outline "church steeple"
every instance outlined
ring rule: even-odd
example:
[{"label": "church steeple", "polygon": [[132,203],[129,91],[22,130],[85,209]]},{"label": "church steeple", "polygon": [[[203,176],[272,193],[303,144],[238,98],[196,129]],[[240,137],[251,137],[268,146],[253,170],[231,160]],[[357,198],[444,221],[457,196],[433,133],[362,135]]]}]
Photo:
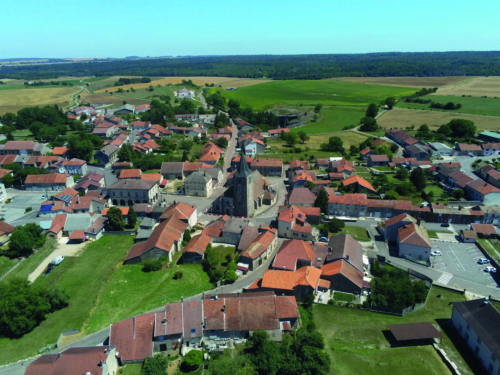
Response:
[{"label": "church steeple", "polygon": [[239,164],[238,164],[236,173],[238,176],[239,177],[245,177],[249,176],[252,172],[247,162],[244,153],[240,154],[240,159]]}]

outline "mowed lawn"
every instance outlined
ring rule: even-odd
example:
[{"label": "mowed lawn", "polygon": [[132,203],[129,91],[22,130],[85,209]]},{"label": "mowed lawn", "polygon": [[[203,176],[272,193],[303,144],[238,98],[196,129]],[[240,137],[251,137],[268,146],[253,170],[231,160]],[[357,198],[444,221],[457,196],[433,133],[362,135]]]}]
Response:
[{"label": "mowed lawn", "polygon": [[[112,275],[100,294],[96,305],[85,328],[86,333],[90,333],[105,327],[112,322],[122,320],[131,316],[145,312],[169,302],[178,301],[182,297],[187,297],[213,288],[209,278],[200,265],[189,264],[183,265],[171,264],[168,269],[147,273],[143,272],[141,263],[136,265],[120,265]],[[173,280],[173,274],[178,271],[183,273],[182,279]]]},{"label": "mowed lawn", "polygon": [[[360,119],[363,117],[366,109],[361,106],[330,106],[326,107],[323,107],[318,115],[318,120],[315,122],[311,122],[304,126],[291,129],[292,132],[303,131],[310,135],[325,133],[329,133],[341,131],[344,127],[359,124]],[[311,107],[310,111],[312,111]]]},{"label": "mowed lawn", "polygon": [[[452,307],[449,302],[464,300],[464,295],[432,287],[426,306],[422,309],[403,317],[399,317],[359,310],[327,305],[314,305],[314,319],[319,331],[323,334],[327,351],[330,355],[332,360],[331,374],[375,375],[384,374],[451,374],[448,369],[431,346],[391,348],[383,334],[390,324],[396,324],[422,322],[430,322],[437,326],[436,319],[447,319],[451,317]],[[444,334],[441,346],[446,352],[448,356],[458,367],[462,374],[473,374],[448,337]]]},{"label": "mowed lawn", "polygon": [[281,81],[274,81],[240,88],[234,91],[229,91],[219,90],[225,97],[234,99],[239,101],[242,106],[249,106],[256,110],[263,110],[270,106],[282,103],[297,106],[314,106],[319,103],[328,106],[334,105],[345,106],[356,105],[361,106],[365,106],[373,102],[378,103],[386,98],[391,96],[400,97],[413,94],[416,90],[410,88],[359,83],[321,80],[285,80]]}]

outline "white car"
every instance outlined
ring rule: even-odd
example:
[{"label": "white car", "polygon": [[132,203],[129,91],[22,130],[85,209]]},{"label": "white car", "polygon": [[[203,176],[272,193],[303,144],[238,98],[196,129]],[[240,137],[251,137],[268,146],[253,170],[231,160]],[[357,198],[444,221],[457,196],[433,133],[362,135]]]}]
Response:
[{"label": "white car", "polygon": [[433,250],[435,251],[431,251],[431,255],[436,256],[440,256],[442,255],[441,251],[437,250]]},{"label": "white car", "polygon": [[59,265],[64,259],[64,256],[59,256],[55,257],[52,261],[51,264],[55,266]]},{"label": "white car", "polygon": [[490,263],[490,260],[486,258],[482,258],[478,259],[477,263],[480,264],[486,264]]},{"label": "white car", "polygon": [[496,268],[491,266],[487,266],[489,267],[485,267],[483,271],[486,272],[492,273],[496,273]]}]

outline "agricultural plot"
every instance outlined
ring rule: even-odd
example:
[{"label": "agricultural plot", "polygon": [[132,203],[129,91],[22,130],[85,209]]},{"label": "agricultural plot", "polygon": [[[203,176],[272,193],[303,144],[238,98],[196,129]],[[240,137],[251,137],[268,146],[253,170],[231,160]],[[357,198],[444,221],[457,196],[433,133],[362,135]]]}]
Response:
[{"label": "agricultural plot", "polygon": [[387,111],[377,119],[379,125],[386,129],[393,128],[397,128],[401,129],[413,125],[417,127],[425,123],[431,128],[436,129],[441,125],[455,118],[461,118],[473,121],[479,131],[486,130],[496,130],[500,129],[500,117],[452,113],[441,111],[417,110],[398,108],[394,108],[393,110]]},{"label": "agricultural plot", "polygon": [[480,97],[486,96],[487,97],[500,97],[500,77],[496,76],[492,76],[490,77],[470,77],[439,88],[436,95],[454,96],[469,95]]},{"label": "agricultural plot", "polygon": [[429,104],[407,103],[402,101],[397,104],[397,107],[403,108],[424,110],[441,111],[452,114],[456,114],[456,116],[463,113],[477,115],[496,116],[500,116],[500,97],[495,98],[491,97],[486,98],[476,97],[446,96],[434,94],[432,95],[428,95],[418,98],[420,99],[429,100],[441,104],[445,104],[449,102],[457,103],[461,105],[461,108],[454,110],[450,110],[430,109]]},{"label": "agricultural plot", "polygon": [[286,81],[274,81],[257,85],[242,88],[235,91],[223,91],[224,96],[237,100],[244,106],[249,106],[257,110],[262,110],[274,105],[280,104],[298,106],[314,106],[321,103],[325,106],[366,106],[372,102],[377,103],[390,96],[399,97],[410,95],[416,91],[413,89],[398,87],[336,81],[284,80]]},{"label": "agricultural plot", "polygon": [[151,101],[146,100],[130,98],[126,98],[115,95],[103,94],[92,94],[88,95],[82,95],[82,100],[84,100],[91,104],[102,106],[121,106],[125,100],[129,104],[138,105],[143,104],[147,104]]},{"label": "agricultural plot", "polygon": [[374,84],[392,86],[411,87],[415,88],[430,87],[443,87],[448,85],[457,83],[464,80],[466,77],[340,77],[338,78],[332,78],[327,80],[335,81],[339,81]]},{"label": "agricultural plot", "polygon": [[56,87],[54,88],[36,88],[5,90],[0,90],[0,114],[3,114],[7,112],[16,112],[20,109],[29,106],[35,106],[52,105],[56,104],[63,108],[71,102],[71,96],[79,91],[79,87]]},{"label": "agricultural plot", "polygon": [[[360,119],[364,116],[365,108],[360,106],[331,106],[327,107],[323,107],[318,115],[318,118],[316,122],[311,122],[304,126],[290,130],[293,132],[303,131],[311,135],[315,134],[336,132],[341,131],[344,127],[358,124]],[[310,107],[308,111],[312,112],[314,108]]]}]

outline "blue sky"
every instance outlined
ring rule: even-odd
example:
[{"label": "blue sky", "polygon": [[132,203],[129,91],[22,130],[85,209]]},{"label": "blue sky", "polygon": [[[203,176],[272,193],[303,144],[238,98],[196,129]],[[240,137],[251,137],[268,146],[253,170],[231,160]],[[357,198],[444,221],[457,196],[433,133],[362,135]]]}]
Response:
[{"label": "blue sky", "polygon": [[224,0],[161,0],[98,0],[75,1],[69,0],[1,0],[0,58],[27,57],[103,57],[189,55],[347,53],[404,51],[500,50],[500,2],[493,0],[454,0],[425,0],[415,1],[371,0],[289,1],[275,0],[232,1]]}]

